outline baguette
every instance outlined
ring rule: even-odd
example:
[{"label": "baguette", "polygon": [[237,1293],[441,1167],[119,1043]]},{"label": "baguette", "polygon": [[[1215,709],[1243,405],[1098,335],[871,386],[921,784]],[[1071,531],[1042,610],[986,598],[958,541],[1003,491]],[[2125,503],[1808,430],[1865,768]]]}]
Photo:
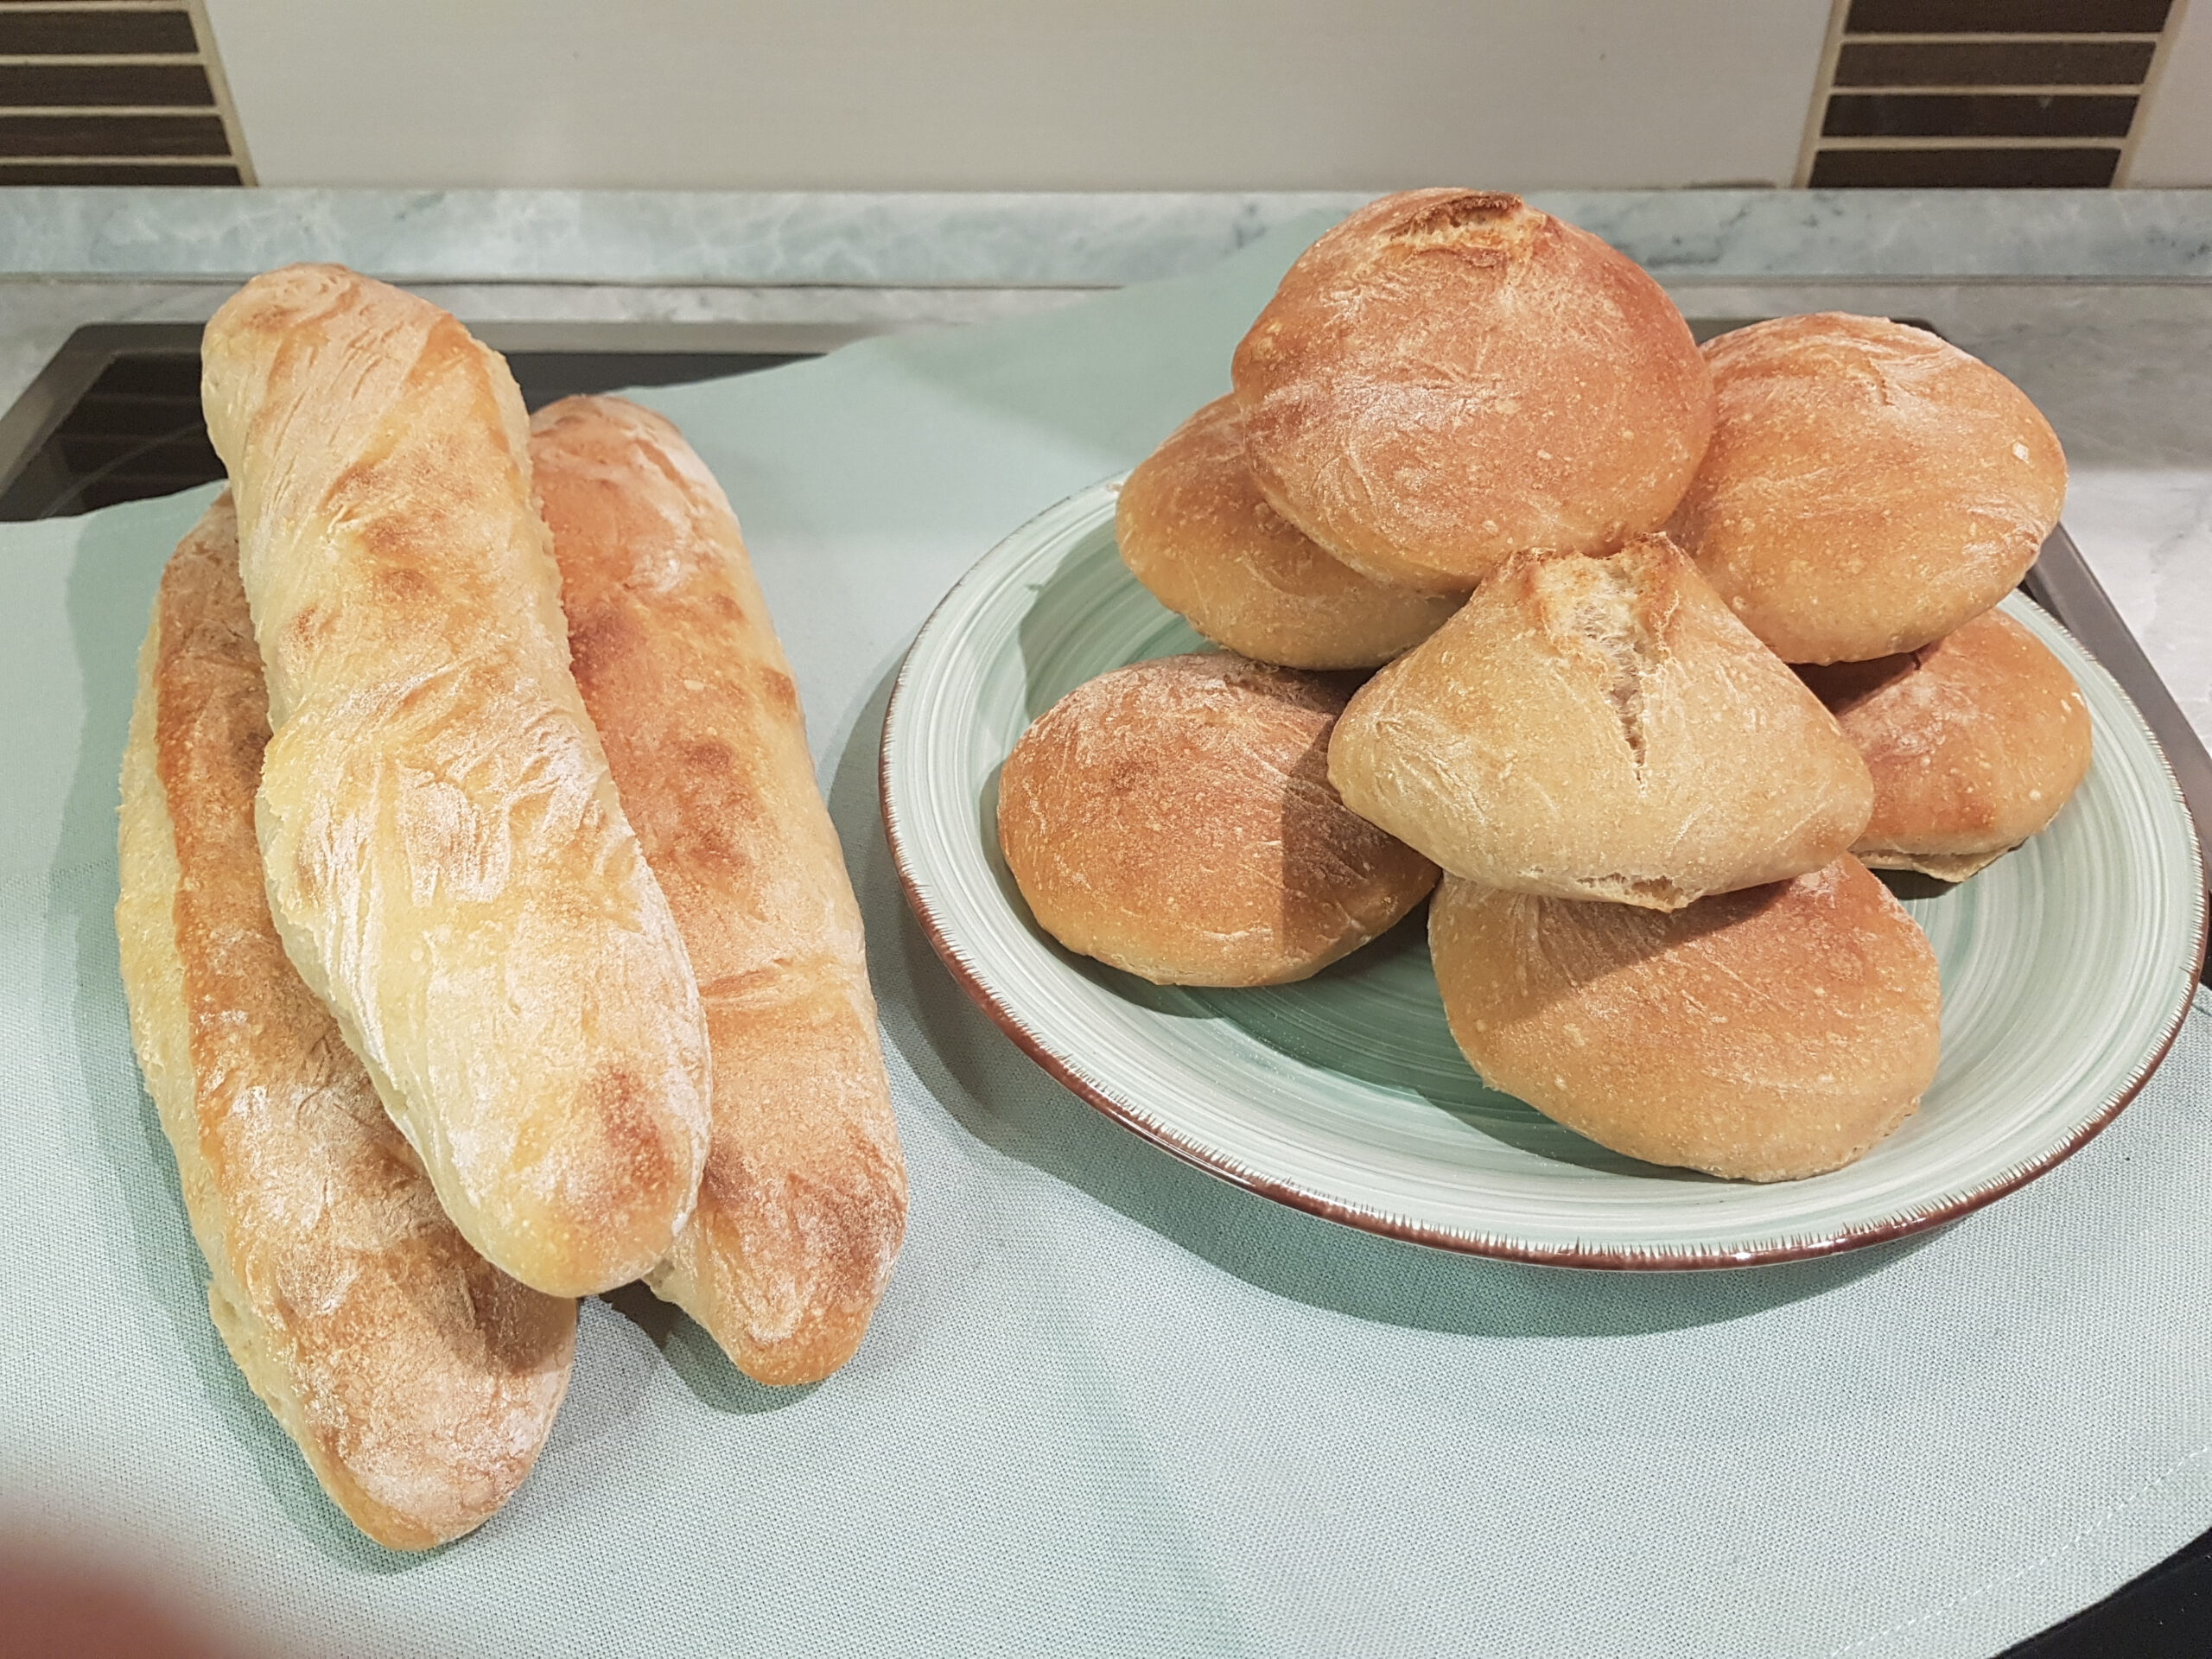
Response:
[{"label": "baguette", "polygon": [[570,398],[541,411],[533,424],[532,461],[563,585],[576,677],[647,857],[668,895],[702,985],[714,1054],[713,1133],[701,1198],[690,1224],[647,1284],[696,1318],[745,1372],[763,1382],[795,1383],[824,1376],[853,1354],[886,1285],[903,1236],[907,1188],[865,962],[860,912],[814,770],[793,680],[725,494],[672,424],[620,398]]},{"label": "baguette", "polygon": [[666,1254],[693,1205],[705,1154],[709,1056],[698,994],[669,908],[639,851],[569,671],[557,575],[530,496],[526,416],[506,365],[436,307],[334,266],[296,266],[257,278],[217,312],[202,346],[207,423],[237,494],[243,578],[267,676],[272,728],[257,804],[270,907],[289,955],[365,1063],[463,1236],[498,1267],[551,1294],[586,1294],[636,1279]]},{"label": "baguette", "polygon": [[270,917],[251,816],[267,727],[264,679],[238,577],[235,518],[225,496],[184,540],[166,571],[144,651],[124,771],[118,941],[135,1047],[176,1160],[190,1224],[210,1268],[209,1312],[236,1363],[338,1505],[366,1535],[392,1548],[421,1549],[469,1531],[499,1507],[532,1467],[566,1389],[574,1344],[575,1304],[526,1289],[486,1264],[461,1237],[334,1023],[287,960]]}]

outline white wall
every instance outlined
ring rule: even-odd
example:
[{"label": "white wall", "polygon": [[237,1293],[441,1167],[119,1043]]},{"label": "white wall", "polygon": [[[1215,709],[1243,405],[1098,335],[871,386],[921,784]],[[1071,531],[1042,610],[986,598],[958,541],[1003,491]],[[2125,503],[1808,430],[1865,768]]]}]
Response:
[{"label": "white wall", "polygon": [[2183,15],[2179,34],[2171,41],[2127,181],[2136,188],[2212,187],[2212,0],[2196,0]]},{"label": "white wall", "polygon": [[1825,0],[238,0],[207,1],[258,178],[264,184],[911,189],[1375,188],[1434,181],[1526,188],[1788,183],[1798,149],[1828,11]]}]

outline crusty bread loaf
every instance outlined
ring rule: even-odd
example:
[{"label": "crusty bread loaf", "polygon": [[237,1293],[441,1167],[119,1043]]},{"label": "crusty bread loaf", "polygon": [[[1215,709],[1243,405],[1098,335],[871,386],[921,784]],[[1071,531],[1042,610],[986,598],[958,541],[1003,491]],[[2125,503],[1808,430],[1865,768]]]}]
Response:
[{"label": "crusty bread loaf", "polygon": [[1745,625],[1789,662],[1818,664],[1870,658],[1913,650],[1955,630],[2000,600],[2030,568],[2059,517],[2066,485],[2065,461],[2056,435],[2024,394],[1994,370],[1928,332],[1877,318],[1827,314],[1762,321],[1707,342],[1719,409],[1712,444],[1674,519],[1674,532]]},{"label": "crusty bread loaf", "polygon": [[1938,1060],[1940,988],[1936,956],[1916,924],[1878,880],[1850,857],[1791,881],[1707,899],[1674,913],[1510,893],[1447,877],[1431,909],[1432,954],[1452,1033],[1484,1081],[1602,1145],[1636,1158],[1748,1180],[1791,1179],[1831,1170],[1857,1159],[1911,1113],[1933,1078]]},{"label": "crusty bread loaf", "polygon": [[1327,554],[1268,504],[1252,480],[1235,400],[1225,397],[1201,409],[1130,474],[1119,492],[1116,533],[1123,561],[1151,592],[1211,640],[1252,660],[1308,670],[1348,670],[1378,666],[1434,632],[1464,599],[1464,593],[1440,594],[1373,580]]},{"label": "crusty bread loaf", "polygon": [[215,315],[202,345],[207,423],[237,493],[244,582],[267,673],[272,726],[257,808],[270,906],[290,956],[363,1059],[462,1234],[493,1262],[539,1290],[581,1294],[631,1281],[663,1258],[690,1211],[706,1152],[709,1059],[703,1013],[673,918],[637,845],[569,671],[558,575],[530,494],[526,416],[506,365],[436,307],[334,266],[295,266],[253,280]]},{"label": "crusty bread loaf", "polygon": [[266,693],[238,573],[235,518],[226,495],[180,546],[165,575],[145,647],[124,769],[118,938],[136,1050],[177,1162],[188,1214],[210,1270],[209,1309],[229,1351],[333,1499],[368,1536],[392,1548],[423,1548],[467,1533],[498,1509],[531,1470],[565,1390],[574,1344],[575,1302],[530,1291],[484,1262],[457,1232],[334,1022],[289,963],[270,917],[253,822],[253,796],[268,729]]},{"label": "crusty bread loaf", "polygon": [[1868,763],[1875,790],[1873,813],[1853,852],[1870,867],[1909,868],[1949,881],[1962,880],[2049,825],[2085,777],[2091,760],[2091,725],[2085,701],[2064,665],[2024,626],[1993,609],[1918,652],[1866,662],[1802,668],[1799,673],[1834,713]]},{"label": "crusty bread loaf", "polygon": [[1436,880],[1434,866],[1344,809],[1325,777],[1328,734],[1349,690],[1343,681],[1253,664],[1229,653],[1205,653],[1143,661],[1096,677],[1070,693],[1030,726],[1004,765],[1000,783],[998,830],[1007,862],[1040,926],[1069,948],[1156,982],[1216,986],[1267,985],[1304,978],[1386,931],[1426,896]]},{"label": "crusty bread loaf", "polygon": [[1437,635],[1378,673],[1351,701],[1332,739],[1329,774],[1347,805],[1458,875],[1505,889],[1674,910],[1707,894],[1786,878],[1827,865],[1853,842],[1872,809],[1867,768],[1833,719],[1788,669],[1735,621],[1681,553],[1662,537],[1641,538],[1610,557],[1532,552],[1507,562]]},{"label": "crusty bread loaf", "polygon": [[1508,194],[1433,188],[1382,198],[1328,232],[1294,264],[1234,356],[1233,372],[1256,483],[1269,502],[1329,552],[1374,577],[1441,590],[1468,589],[1510,554],[1535,548],[1596,553],[1663,524],[1697,467],[1713,419],[1711,378],[1685,322],[1658,283],[1604,242]]},{"label": "crusty bread loaf", "polygon": [[902,1237],[907,1192],[855,899],[817,782],[792,677],[726,495],[673,425],[620,398],[569,398],[541,411],[533,423],[532,467],[563,580],[576,677],[632,823],[673,910],[701,985],[714,1052],[713,1137],[697,1210],[650,1286],[693,1314],[747,1373],[765,1382],[804,1382],[828,1375],[855,1351],[887,1282]]}]

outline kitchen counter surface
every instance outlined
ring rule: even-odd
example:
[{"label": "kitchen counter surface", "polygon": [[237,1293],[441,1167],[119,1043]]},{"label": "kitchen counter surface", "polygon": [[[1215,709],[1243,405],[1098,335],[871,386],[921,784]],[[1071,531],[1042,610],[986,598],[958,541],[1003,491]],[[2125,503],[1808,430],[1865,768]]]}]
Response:
[{"label": "kitchen counter surface", "polygon": [[[11,401],[74,327],[96,321],[204,319],[245,274],[296,257],[336,258],[405,281],[471,321],[842,321],[888,329],[966,323],[1071,303],[1090,290],[1196,270],[1299,214],[1344,212],[1359,198],[1332,195],[858,196],[658,194],[645,193],[14,190],[0,236],[0,408]],[[1667,282],[1687,312],[1720,317],[1834,308],[1924,318],[2017,379],[2049,415],[2072,461],[2069,526],[2202,735],[2212,737],[2212,192],[1852,192],[1555,193],[1535,200],[1620,245]]]}]

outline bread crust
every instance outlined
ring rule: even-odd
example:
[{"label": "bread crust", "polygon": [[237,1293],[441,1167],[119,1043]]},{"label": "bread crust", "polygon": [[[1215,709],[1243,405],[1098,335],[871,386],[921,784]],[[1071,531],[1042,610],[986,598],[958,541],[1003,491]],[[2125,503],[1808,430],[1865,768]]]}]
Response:
[{"label": "bread crust", "polygon": [[1677,511],[1671,529],[1738,616],[1785,660],[1806,664],[1862,660],[1915,650],[1955,631],[2009,593],[2030,568],[2059,517],[2066,488],[2066,462],[2056,436],[2027,397],[1998,372],[1931,334],[1881,318],[1821,314],[1766,321],[1707,341],[1719,416],[1703,464]]},{"label": "bread crust", "polygon": [[1866,760],[1876,786],[1873,813],[1853,852],[1872,868],[1910,868],[1945,880],[1962,880],[2048,827],[2088,774],[2094,741],[2087,704],[2069,671],[2024,626],[1993,609],[1920,651],[1870,662],[1801,668],[1800,675],[1830,709]]},{"label": "bread crust", "polygon": [[573,1352],[575,1304],[526,1289],[486,1263],[461,1238],[332,1020],[287,960],[268,912],[251,812],[267,725],[265,690],[237,570],[235,518],[225,496],[185,539],[167,569],[143,652],[124,774],[118,937],[135,1046],[177,1163],[188,1213],[210,1271],[210,1314],[235,1361],[337,1505],[371,1538],[394,1549],[423,1549],[468,1532],[499,1508],[532,1467],[565,1390]]},{"label": "bread crust", "polygon": [[1891,1133],[1916,1106],[1937,1070],[1941,989],[1933,948],[1904,909],[1863,866],[1848,857],[1791,881],[1707,899],[1674,914],[1502,892],[1446,877],[1431,909],[1431,950],[1452,1033],[1484,1081],[1602,1145],[1635,1158],[1754,1182],[1799,1179],[1847,1165]]},{"label": "bread crust", "polygon": [[1257,664],[1228,653],[1198,653],[1131,664],[1079,686],[1033,722],[1007,760],[1001,776],[997,826],[1006,861],[1039,925],[1070,949],[1158,983],[1246,987],[1301,980],[1386,931],[1428,894],[1438,874],[1429,861],[1345,809],[1325,777],[1328,736],[1350,689],[1344,681]]},{"label": "bread crust", "polygon": [[1534,548],[1596,553],[1663,525],[1703,456],[1714,412],[1710,376],[1686,323],[1663,289],[1632,262],[1596,238],[1508,194],[1433,188],[1381,198],[1324,235],[1293,266],[1236,353],[1232,370],[1256,483],[1268,502],[1329,553],[1378,580],[1464,592],[1512,554]]},{"label": "bread crust", "polygon": [[203,392],[210,433],[237,491],[244,580],[267,674],[273,730],[257,809],[271,910],[295,964],[334,1013],[469,1242],[514,1277],[554,1294],[582,1294],[633,1280],[664,1256],[691,1210],[706,1153],[709,1058],[703,1014],[677,930],[629,827],[569,668],[557,576],[530,495],[526,419],[506,365],[436,307],[334,266],[295,266],[254,279],[218,312],[205,334]]},{"label": "bread crust", "polygon": [[1128,475],[1119,492],[1116,535],[1123,562],[1153,594],[1211,640],[1252,660],[1306,670],[1332,671],[1376,667],[1429,637],[1464,601],[1464,592],[1440,594],[1376,581],[1330,556],[1268,504],[1252,479],[1235,398],[1224,397],[1198,410]]},{"label": "bread crust", "polygon": [[1834,721],[1789,670],[1734,620],[1677,548],[1652,536],[1605,558],[1535,552],[1508,561],[1439,633],[1375,676],[1351,701],[1332,738],[1328,773],[1348,805],[1457,875],[1500,888],[1669,910],[1713,893],[1788,878],[1833,862],[1861,833],[1872,803],[1867,768]]},{"label": "bread crust", "polygon": [[575,397],[543,409],[533,420],[533,471],[562,576],[577,680],[647,858],[669,899],[702,988],[714,1051],[713,1135],[698,1208],[648,1284],[698,1319],[746,1373],[766,1382],[803,1382],[828,1375],[854,1353],[887,1281],[903,1236],[907,1187],[864,953],[861,914],[816,774],[792,677],[726,495],[673,424],[619,397]]}]

